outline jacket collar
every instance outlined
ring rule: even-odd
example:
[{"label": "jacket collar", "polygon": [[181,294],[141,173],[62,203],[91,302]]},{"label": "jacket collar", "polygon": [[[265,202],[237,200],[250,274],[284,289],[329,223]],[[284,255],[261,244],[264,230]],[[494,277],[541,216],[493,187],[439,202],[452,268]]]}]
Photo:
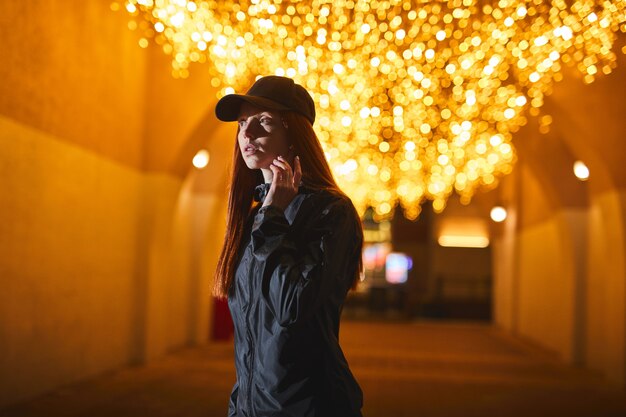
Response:
[{"label": "jacket collar", "polygon": [[[284,211],[284,215],[290,226],[294,221],[302,203],[310,196],[316,192],[315,189],[305,186],[301,181],[298,189],[298,193],[286,208]],[[269,190],[271,183],[261,184],[255,187],[255,201],[261,202],[256,206],[258,210],[261,206]]]},{"label": "jacket collar", "polygon": [[263,202],[269,190],[271,183],[262,183],[258,185],[254,188],[253,200],[259,202]]}]

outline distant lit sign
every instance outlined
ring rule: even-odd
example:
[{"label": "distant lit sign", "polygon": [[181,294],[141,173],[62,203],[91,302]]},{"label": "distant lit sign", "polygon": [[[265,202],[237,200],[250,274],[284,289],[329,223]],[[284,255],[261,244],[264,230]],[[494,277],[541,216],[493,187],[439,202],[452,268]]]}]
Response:
[{"label": "distant lit sign", "polygon": [[408,272],[412,267],[412,258],[403,253],[392,252],[387,255],[386,260],[386,269],[385,278],[388,283],[395,284],[406,283],[408,276]]},{"label": "distant lit sign", "polygon": [[386,243],[378,243],[374,244],[368,244],[364,245],[363,256],[364,265],[364,269],[371,271],[381,271],[385,265],[385,261],[387,256],[391,251],[391,246]]}]

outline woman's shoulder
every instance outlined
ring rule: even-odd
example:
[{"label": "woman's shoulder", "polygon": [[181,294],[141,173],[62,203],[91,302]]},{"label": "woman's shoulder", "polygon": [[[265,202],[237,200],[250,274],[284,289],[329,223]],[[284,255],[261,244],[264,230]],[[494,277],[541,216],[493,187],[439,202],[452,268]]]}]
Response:
[{"label": "woman's shoulder", "polygon": [[353,217],[358,216],[354,206],[350,198],[340,190],[328,188],[312,190],[308,197],[309,203],[309,209],[319,213],[323,218],[329,214],[340,215],[343,217]]}]

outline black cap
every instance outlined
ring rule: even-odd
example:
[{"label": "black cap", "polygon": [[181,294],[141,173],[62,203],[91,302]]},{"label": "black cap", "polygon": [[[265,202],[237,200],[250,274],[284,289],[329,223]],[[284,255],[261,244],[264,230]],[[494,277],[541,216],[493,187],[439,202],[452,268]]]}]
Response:
[{"label": "black cap", "polygon": [[215,111],[217,118],[223,121],[234,121],[238,119],[241,103],[246,102],[262,108],[287,111],[293,111],[302,114],[313,124],[315,119],[315,106],[313,100],[307,90],[289,78],[278,76],[265,76],[257,80],[248,91],[245,95],[233,94],[226,95],[219,100],[216,106]]}]

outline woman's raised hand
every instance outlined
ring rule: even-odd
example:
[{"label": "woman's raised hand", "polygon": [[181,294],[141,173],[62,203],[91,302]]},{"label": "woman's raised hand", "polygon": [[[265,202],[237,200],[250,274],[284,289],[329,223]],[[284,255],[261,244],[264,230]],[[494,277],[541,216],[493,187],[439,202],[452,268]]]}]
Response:
[{"label": "woman's raised hand", "polygon": [[275,159],[270,167],[273,174],[272,182],[263,203],[263,206],[273,205],[284,210],[297,194],[302,174],[299,157],[297,156],[293,159],[294,171],[284,157],[280,156]]}]

